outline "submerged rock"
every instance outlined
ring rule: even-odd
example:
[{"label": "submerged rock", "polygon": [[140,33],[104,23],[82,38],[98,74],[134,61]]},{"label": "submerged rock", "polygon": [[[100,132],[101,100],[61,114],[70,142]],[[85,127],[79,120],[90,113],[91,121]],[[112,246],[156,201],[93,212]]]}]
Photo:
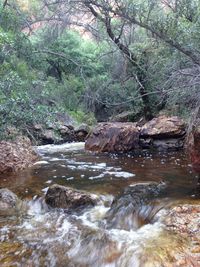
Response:
[{"label": "submerged rock", "polygon": [[49,188],[46,194],[45,199],[46,204],[53,208],[59,208],[71,210],[77,209],[79,210],[90,206],[94,206],[97,202],[97,198],[96,196],[82,191],[76,190],[72,188],[67,187],[55,184],[50,187]]},{"label": "submerged rock", "polygon": [[136,229],[145,224],[151,222],[151,221],[156,213],[161,207],[157,206],[156,208],[154,201],[156,197],[159,197],[166,187],[166,183],[149,182],[151,183],[142,183],[131,186],[125,189],[125,190],[122,194],[115,198],[112,204],[110,209],[107,213],[105,217],[109,228],[116,228],[123,229],[127,230]]},{"label": "submerged rock", "polygon": [[21,200],[11,191],[5,188],[1,189],[0,190],[0,216],[9,216],[18,214],[21,210],[22,206],[23,205]]},{"label": "submerged rock", "polygon": [[24,169],[33,165],[33,163],[37,160],[38,156],[33,148],[32,149],[31,143],[29,139],[25,137],[18,137],[15,142],[1,141],[0,144],[0,152],[1,150],[0,157],[0,173],[13,172],[15,172],[19,170]]},{"label": "submerged rock", "polygon": [[139,147],[139,130],[134,123],[100,123],[89,135],[86,140],[85,146],[86,150],[92,151],[103,152],[126,152],[131,151]]}]

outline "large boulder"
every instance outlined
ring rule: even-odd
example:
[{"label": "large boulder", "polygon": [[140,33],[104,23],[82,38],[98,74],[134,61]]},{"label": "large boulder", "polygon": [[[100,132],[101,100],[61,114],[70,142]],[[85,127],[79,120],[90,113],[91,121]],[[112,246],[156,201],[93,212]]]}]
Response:
[{"label": "large boulder", "polygon": [[60,208],[70,210],[80,210],[87,207],[95,205],[97,201],[97,197],[96,196],[82,191],[76,190],[72,188],[67,187],[56,184],[55,184],[50,187],[49,188],[46,194],[45,199],[46,204],[53,208]]},{"label": "large boulder", "polygon": [[164,116],[160,116],[158,117],[153,119],[142,126],[140,132],[140,146],[143,148],[154,148],[162,150],[171,149],[182,149],[184,145],[185,138],[186,132],[186,126],[183,120],[175,116],[171,117]]},{"label": "large boulder", "polygon": [[200,106],[196,108],[192,114],[188,129],[187,136],[187,146],[188,154],[189,154],[194,171],[198,173],[199,176],[200,172]]},{"label": "large boulder", "polygon": [[89,135],[86,140],[85,146],[86,150],[100,152],[126,152],[131,151],[139,147],[139,129],[136,125],[135,123],[99,123]]},{"label": "large boulder", "polygon": [[18,137],[15,142],[1,141],[0,144],[0,152],[1,150],[0,157],[0,173],[13,172],[32,166],[35,162],[37,160],[38,156],[33,148],[32,149],[31,143],[29,139],[25,137]]},{"label": "large boulder", "polygon": [[197,125],[193,127],[192,131],[189,133],[188,138],[188,142],[187,144],[189,153],[191,160],[192,165],[194,170],[198,173],[200,173],[200,125],[197,124]]},{"label": "large boulder", "polygon": [[1,188],[3,189],[0,189],[0,216],[7,216],[16,215],[20,213],[23,205],[21,200],[11,191],[5,188]]},{"label": "large boulder", "polygon": [[142,128],[141,126],[141,134],[140,132],[141,137],[151,137],[157,139],[165,138],[169,138],[182,137],[186,132],[185,125],[184,121],[176,116],[171,117],[165,116],[164,115],[153,119],[145,124]]}]

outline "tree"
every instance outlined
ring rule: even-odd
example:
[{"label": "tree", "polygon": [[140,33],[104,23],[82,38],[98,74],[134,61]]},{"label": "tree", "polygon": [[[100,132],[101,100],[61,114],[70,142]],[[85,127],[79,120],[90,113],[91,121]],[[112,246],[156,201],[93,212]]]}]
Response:
[{"label": "tree", "polygon": [[109,38],[126,57],[133,67],[133,76],[137,82],[140,94],[143,103],[145,118],[152,118],[151,101],[148,95],[152,93],[149,89],[148,65],[146,55],[146,50],[140,51],[143,56],[138,59],[137,52],[131,48],[134,41],[134,37],[138,29],[142,29],[148,40],[150,38],[161,44],[168,46],[171,51],[171,55],[183,55],[185,63],[199,65],[200,63],[199,42],[190,42],[191,38],[197,39],[199,23],[198,17],[199,15],[199,4],[198,0],[193,0],[189,2],[186,0],[174,0],[162,1],[158,0],[144,1],[139,0],[135,1],[123,0],[119,1],[109,0],[101,0],[97,1],[91,0],[51,1],[45,1],[45,7],[48,7],[51,14],[51,20],[62,21],[67,21],[68,24],[74,24],[83,26],[87,29],[92,29],[92,32],[99,30],[94,25],[94,18],[105,31]]}]

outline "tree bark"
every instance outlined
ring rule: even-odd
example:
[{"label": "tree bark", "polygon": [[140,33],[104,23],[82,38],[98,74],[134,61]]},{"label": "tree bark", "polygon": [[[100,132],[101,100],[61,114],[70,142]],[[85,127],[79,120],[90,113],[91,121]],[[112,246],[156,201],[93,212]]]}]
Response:
[{"label": "tree bark", "polygon": [[107,14],[106,11],[103,18],[89,3],[85,3],[85,4],[90,10],[94,17],[98,19],[102,22],[103,22],[106,28],[107,33],[110,38],[117,46],[122,53],[127,57],[130,62],[136,69],[139,74],[138,76],[136,73],[136,80],[138,84],[140,89],[139,90],[140,94],[143,104],[143,112],[146,120],[149,120],[153,118],[149,97],[146,88],[146,81],[145,83],[146,76],[142,67],[138,64],[137,59],[133,52],[125,45],[120,41],[121,35],[121,33],[117,38],[115,35],[112,29],[111,23],[111,19],[108,12]]}]

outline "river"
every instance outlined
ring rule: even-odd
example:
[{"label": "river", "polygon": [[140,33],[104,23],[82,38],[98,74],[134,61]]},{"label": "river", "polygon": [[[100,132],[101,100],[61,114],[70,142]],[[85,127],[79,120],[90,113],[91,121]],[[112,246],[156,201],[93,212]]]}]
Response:
[{"label": "river", "polygon": [[[40,160],[30,169],[13,174],[0,176],[0,187],[10,189],[27,202],[28,211],[16,218],[0,218],[0,266],[43,266],[96,267],[139,267],[168,266],[163,264],[171,257],[171,250],[181,250],[184,245],[184,240],[167,232],[161,220],[166,206],[170,203],[175,203],[179,202],[186,203],[193,201],[198,193],[197,188],[198,178],[193,172],[186,155],[182,152],[154,152],[146,151],[120,155],[110,154],[96,154],[85,152],[83,143],[74,143],[56,146],[52,145],[36,147],[41,156]],[[167,192],[163,198],[157,201],[163,208],[156,216],[154,221],[143,225],[137,229],[107,229],[105,225],[104,216],[109,209],[113,198],[123,192],[124,188],[137,184],[152,181],[165,182],[167,186]],[[102,201],[96,206],[80,214],[74,213],[69,214],[61,210],[53,210],[48,208],[41,199],[50,185],[55,183],[87,191],[100,196]]]}]

